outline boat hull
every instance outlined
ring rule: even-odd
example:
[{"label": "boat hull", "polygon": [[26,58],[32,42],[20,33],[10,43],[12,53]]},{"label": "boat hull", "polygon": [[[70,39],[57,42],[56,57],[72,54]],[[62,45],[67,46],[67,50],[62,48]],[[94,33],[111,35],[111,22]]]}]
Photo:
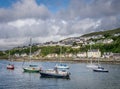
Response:
[{"label": "boat hull", "polygon": [[105,70],[93,69],[94,72],[110,72],[107,70]]},{"label": "boat hull", "polygon": [[14,70],[14,65],[8,65],[7,68],[8,69]]},{"label": "boat hull", "polygon": [[23,68],[24,72],[35,73],[39,73],[41,71],[39,70],[35,70],[34,68],[34,70]]}]

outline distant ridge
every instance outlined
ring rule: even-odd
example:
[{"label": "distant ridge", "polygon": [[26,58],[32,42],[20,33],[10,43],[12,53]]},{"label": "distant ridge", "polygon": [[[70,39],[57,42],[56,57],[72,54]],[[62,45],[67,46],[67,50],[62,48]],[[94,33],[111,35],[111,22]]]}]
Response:
[{"label": "distant ridge", "polygon": [[85,37],[97,35],[103,35],[107,33],[110,34],[115,34],[120,33],[120,28],[118,28],[114,29],[105,31],[94,32],[82,35],[81,37]]}]

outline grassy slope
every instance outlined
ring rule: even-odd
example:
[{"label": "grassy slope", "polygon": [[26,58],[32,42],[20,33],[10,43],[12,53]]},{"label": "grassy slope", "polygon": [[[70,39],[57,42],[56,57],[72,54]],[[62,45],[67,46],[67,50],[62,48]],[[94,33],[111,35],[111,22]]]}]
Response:
[{"label": "grassy slope", "polygon": [[96,35],[103,35],[107,33],[110,34],[115,34],[120,33],[120,28],[115,29],[111,30],[96,32],[90,33],[83,35],[82,36],[82,37],[87,36],[85,37]]}]

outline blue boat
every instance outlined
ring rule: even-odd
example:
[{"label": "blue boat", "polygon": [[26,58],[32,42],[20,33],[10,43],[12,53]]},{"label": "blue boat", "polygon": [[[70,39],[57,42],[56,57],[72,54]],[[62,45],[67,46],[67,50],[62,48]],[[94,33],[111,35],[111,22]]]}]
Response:
[{"label": "blue boat", "polygon": [[69,69],[69,66],[65,64],[56,64],[55,68],[56,67],[59,69]]}]

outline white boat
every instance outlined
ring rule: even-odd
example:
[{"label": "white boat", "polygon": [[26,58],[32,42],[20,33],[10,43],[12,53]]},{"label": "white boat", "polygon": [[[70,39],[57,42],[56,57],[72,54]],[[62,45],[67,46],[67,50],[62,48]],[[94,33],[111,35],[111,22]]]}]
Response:
[{"label": "white boat", "polygon": [[55,67],[59,69],[70,69],[68,68],[70,67],[65,64],[56,64]]},{"label": "white boat", "polygon": [[61,63],[61,54],[62,48],[60,46],[60,63],[56,64],[55,67],[59,69],[69,69],[69,66],[65,64]]},{"label": "white boat", "polygon": [[27,67],[23,68],[24,70],[24,72],[36,72],[34,73],[40,72],[41,68],[39,67],[37,66],[39,65],[30,65]]},{"label": "white boat", "polygon": [[40,71],[41,77],[46,77],[49,78],[47,77],[52,78],[65,78],[69,79],[70,73],[64,70],[65,71],[61,71],[56,68],[57,69],[53,69],[43,70]]},{"label": "white boat", "polygon": [[94,64],[90,63],[92,64],[89,64],[85,67],[90,68],[95,69],[93,68],[98,68],[98,65]]},{"label": "white boat", "polygon": [[27,67],[23,67],[24,72],[32,72],[30,73],[34,72],[37,73],[35,72],[40,72],[41,69],[42,68],[37,65],[35,65],[31,64],[31,40],[33,39],[30,39],[30,65]]},{"label": "white boat", "polygon": [[93,69],[94,72],[110,72],[108,70],[102,67],[99,63],[99,58],[98,61],[98,67]]},{"label": "white boat", "polygon": [[99,67],[95,69],[92,70],[95,72],[110,72],[108,70],[100,66],[101,67]]},{"label": "white boat", "polygon": [[89,64],[88,63],[86,67],[89,68],[93,68],[91,69],[98,68],[99,64],[100,63],[96,64],[92,63],[92,57]]},{"label": "white boat", "polygon": [[[15,66],[14,68],[14,64],[10,63],[7,65],[7,69],[11,69],[14,70]],[[10,57],[10,50],[9,53],[9,60],[12,61]]]}]

